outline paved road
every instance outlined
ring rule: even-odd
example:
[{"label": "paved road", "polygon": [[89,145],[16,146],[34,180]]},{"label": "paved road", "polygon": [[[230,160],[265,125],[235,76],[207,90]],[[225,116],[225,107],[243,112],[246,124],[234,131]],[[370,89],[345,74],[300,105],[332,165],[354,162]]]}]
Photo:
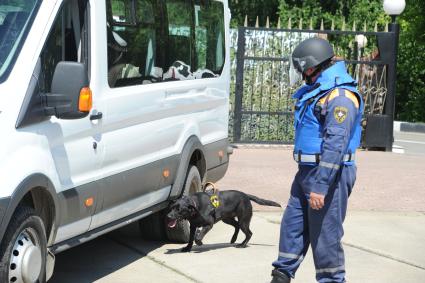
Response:
[{"label": "paved road", "polygon": [[[256,212],[251,223],[253,236],[247,249],[238,249],[228,244],[234,228],[219,222],[205,238],[203,247],[194,246],[192,253],[180,253],[183,244],[172,244],[160,242],[146,242],[141,240],[135,225],[117,231],[58,255],[55,276],[51,282],[56,283],[86,283],[90,282],[109,283],[167,283],[171,282],[184,283],[188,282],[213,283],[261,283],[270,282],[271,262],[276,258],[278,247],[279,224],[282,212]],[[425,244],[423,240],[425,236],[425,215],[421,213],[359,212],[355,211],[348,215],[345,226],[344,248],[346,253],[347,280],[351,283],[423,283],[425,276]],[[293,283],[313,283],[315,273],[311,253],[308,253]],[[238,242],[243,241],[243,234],[238,237]]]},{"label": "paved road", "polygon": [[425,155],[425,134],[420,133],[400,132],[395,132],[394,135],[394,145],[397,145],[403,147],[404,149],[405,154],[418,155]]},{"label": "paved road", "polygon": [[[56,283],[93,282],[109,283],[164,282],[211,282],[215,283],[238,282],[257,283],[268,282],[271,262],[277,255],[279,224],[282,213],[282,209],[271,209],[255,205],[256,211],[253,218],[251,227],[254,234],[249,248],[240,250],[227,244],[232,234],[232,228],[224,224],[217,224],[207,236],[203,247],[195,247],[194,252],[189,254],[182,254],[178,252],[182,245],[159,242],[142,242],[135,225],[111,233],[58,255],[54,278],[50,282]],[[366,282],[381,283],[423,283],[425,276],[425,191],[425,163],[422,155],[360,151],[357,156],[358,164],[358,172],[357,183],[350,198],[349,211],[345,225],[346,231],[344,241],[347,258],[348,279],[350,283],[362,283]],[[260,196],[278,201],[284,206],[289,195],[289,189],[296,167],[291,156],[291,150],[279,149],[260,149],[243,148],[235,150],[227,175],[218,184],[220,189],[237,189]],[[296,283],[307,283],[314,282],[314,269],[310,253],[297,274]],[[238,237],[239,242],[243,240],[243,234]]]}]

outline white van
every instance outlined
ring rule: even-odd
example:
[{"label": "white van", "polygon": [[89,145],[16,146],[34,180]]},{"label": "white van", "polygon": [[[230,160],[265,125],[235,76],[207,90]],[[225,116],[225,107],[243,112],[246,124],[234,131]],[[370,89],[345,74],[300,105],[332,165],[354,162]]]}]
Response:
[{"label": "white van", "polygon": [[53,271],[55,254],[136,220],[145,218],[144,233],[182,241],[187,240],[187,223],[180,223],[179,228],[169,231],[164,226],[161,211],[167,208],[172,199],[201,190],[201,183],[217,181],[224,176],[228,165],[228,121],[230,66],[228,29],[230,17],[227,1],[202,0],[0,0],[0,129],[2,134],[0,153],[0,282],[43,282],[49,279]]}]

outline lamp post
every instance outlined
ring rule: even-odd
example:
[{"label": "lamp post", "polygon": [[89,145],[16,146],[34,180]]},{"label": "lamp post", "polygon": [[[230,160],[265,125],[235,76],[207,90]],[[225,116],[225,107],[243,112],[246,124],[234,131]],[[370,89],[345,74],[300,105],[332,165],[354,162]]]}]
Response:
[{"label": "lamp post", "polygon": [[[363,55],[364,48],[366,47],[367,43],[367,38],[365,35],[361,34],[357,34],[355,37],[356,49],[357,58],[355,59],[358,61],[360,61]],[[360,63],[355,66],[356,70],[356,78],[359,82],[360,84],[361,74],[361,67],[362,67],[361,63]]]},{"label": "lamp post", "polygon": [[395,110],[396,81],[397,61],[398,48],[400,27],[396,21],[396,17],[401,14],[404,10],[406,5],[405,0],[384,0],[383,6],[385,13],[392,17],[392,21],[389,25],[389,32],[392,33],[393,38],[392,55],[390,67],[388,68],[388,72],[387,99],[385,103],[384,114],[389,115],[391,121],[389,137],[386,148],[386,151],[391,151],[393,142],[393,125]]}]

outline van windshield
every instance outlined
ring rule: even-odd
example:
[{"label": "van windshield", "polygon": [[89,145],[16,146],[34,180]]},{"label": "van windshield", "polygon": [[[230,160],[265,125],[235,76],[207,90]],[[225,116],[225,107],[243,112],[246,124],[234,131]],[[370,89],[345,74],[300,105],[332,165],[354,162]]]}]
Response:
[{"label": "van windshield", "polygon": [[14,62],[19,51],[27,31],[31,25],[30,20],[35,11],[38,6],[39,0],[0,0],[0,82],[3,82],[6,78]]}]

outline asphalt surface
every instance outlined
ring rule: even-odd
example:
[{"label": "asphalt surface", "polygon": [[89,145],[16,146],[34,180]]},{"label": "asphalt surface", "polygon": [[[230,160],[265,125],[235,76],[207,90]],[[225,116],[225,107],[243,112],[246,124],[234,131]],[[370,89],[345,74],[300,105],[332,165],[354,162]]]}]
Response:
[{"label": "asphalt surface", "polygon": [[404,149],[404,153],[406,154],[417,155],[421,155],[421,156],[425,155],[425,134],[421,133],[401,132],[395,132],[394,135],[394,145],[399,146],[400,146]]},{"label": "asphalt surface", "polygon": [[[161,242],[148,242],[141,240],[137,225],[130,225],[58,255],[54,277],[49,281],[54,283],[83,282],[215,282],[270,282],[271,263],[277,256],[278,248],[280,221],[284,209],[271,208],[254,205],[255,212],[250,226],[254,234],[247,249],[237,249],[228,243],[234,228],[219,222],[205,238],[204,246],[194,248],[192,253],[179,253],[184,245]],[[362,283],[366,282],[379,283],[423,283],[425,275],[425,163],[419,149],[406,142],[405,154],[365,151],[359,151],[357,155],[358,171],[357,182],[349,201],[349,209],[345,224],[344,248],[346,253],[347,280],[351,283]],[[236,149],[232,157],[227,175],[218,184],[220,190],[236,189],[280,202],[285,207],[289,194],[289,190],[296,168],[291,156],[291,150],[282,148],[242,148]],[[314,267],[310,252],[297,273],[295,283],[314,282]],[[396,138],[418,141],[422,137],[402,135]],[[238,242],[243,241],[243,233],[239,233]],[[419,154],[415,154],[414,150],[419,150]]]}]

